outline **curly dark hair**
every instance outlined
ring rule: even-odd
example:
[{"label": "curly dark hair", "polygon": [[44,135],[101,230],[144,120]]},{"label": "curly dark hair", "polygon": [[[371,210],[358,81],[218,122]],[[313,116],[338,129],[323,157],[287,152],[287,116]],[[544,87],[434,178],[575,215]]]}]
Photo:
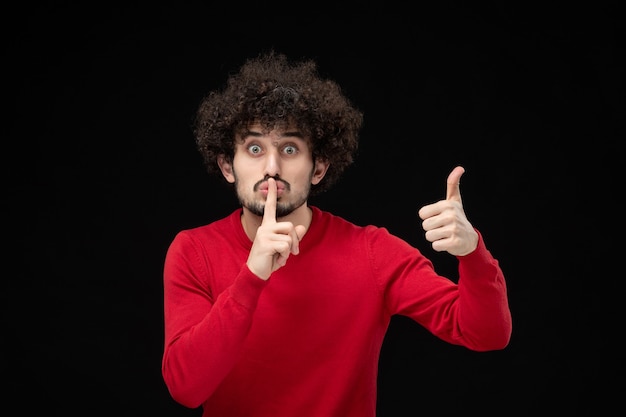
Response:
[{"label": "curly dark hair", "polygon": [[209,173],[219,173],[217,158],[221,154],[231,163],[234,156],[236,134],[242,132],[252,123],[258,123],[267,131],[292,123],[309,138],[313,160],[320,158],[330,163],[323,181],[311,188],[311,195],[315,195],[330,188],[355,158],[358,145],[359,134],[364,116],[344,95],[339,85],[334,81],[322,78],[318,73],[316,63],[309,59],[291,63],[285,55],[270,51],[245,62],[238,72],[229,76],[225,87],[220,91],[212,91],[202,99],[194,120],[193,131],[197,145]]}]

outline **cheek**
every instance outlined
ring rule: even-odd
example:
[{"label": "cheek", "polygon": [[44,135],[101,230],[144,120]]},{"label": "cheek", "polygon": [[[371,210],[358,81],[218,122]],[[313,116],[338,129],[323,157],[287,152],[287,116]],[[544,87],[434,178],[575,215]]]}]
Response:
[{"label": "cheek", "polygon": [[244,164],[239,164],[241,165],[233,166],[232,175],[233,181],[230,181],[235,184],[237,189],[243,191],[250,187],[256,181],[255,179],[258,175],[254,175],[254,170]]},{"label": "cheek", "polygon": [[248,160],[240,158],[234,158],[232,168],[233,173],[240,181],[242,177],[244,178],[249,177],[254,172],[256,168],[253,160]]},{"label": "cheek", "polygon": [[290,181],[297,183],[306,183],[310,182],[314,172],[312,166],[294,165],[293,166],[283,165],[281,172],[281,176]]}]

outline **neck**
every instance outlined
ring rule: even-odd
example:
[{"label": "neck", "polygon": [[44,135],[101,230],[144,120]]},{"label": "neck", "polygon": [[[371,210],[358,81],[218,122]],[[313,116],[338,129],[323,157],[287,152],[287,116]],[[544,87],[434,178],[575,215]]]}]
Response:
[{"label": "neck", "polygon": [[[275,222],[291,222],[294,226],[303,225],[308,231],[312,218],[312,212],[306,203],[305,203],[286,216],[277,218]],[[263,218],[250,212],[246,207],[243,207],[241,218],[241,222],[245,232],[251,241],[254,241],[258,227],[261,225]]]}]

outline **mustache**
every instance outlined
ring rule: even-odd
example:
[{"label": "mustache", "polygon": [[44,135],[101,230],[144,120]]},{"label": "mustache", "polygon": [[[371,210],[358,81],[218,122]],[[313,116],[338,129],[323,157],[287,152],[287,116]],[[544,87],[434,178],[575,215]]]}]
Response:
[{"label": "mustache", "polygon": [[286,191],[290,191],[290,184],[286,181],[281,178],[277,175],[273,176],[267,175],[261,180],[260,180],[256,183],[255,184],[253,188],[254,191],[258,191],[259,188],[262,183],[266,182],[269,178],[273,178],[276,182],[278,184],[279,182],[283,184]]}]

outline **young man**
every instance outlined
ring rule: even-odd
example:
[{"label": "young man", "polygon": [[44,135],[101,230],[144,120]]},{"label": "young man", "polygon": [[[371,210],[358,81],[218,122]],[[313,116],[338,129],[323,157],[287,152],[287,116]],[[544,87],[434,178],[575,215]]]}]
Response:
[{"label": "young man", "polygon": [[165,345],[162,366],[163,378],[174,400],[190,408],[203,407],[203,416],[290,417],[373,417],[376,412],[378,358],[385,334],[393,314],[410,317],[442,340],[477,351],[499,350],[509,345],[511,321],[503,272],[484,244],[481,234],[468,222],[462,206],[459,183],[464,168],[454,167],[447,180],[447,198],[419,210],[426,238],[436,251],[446,251],[458,258],[458,283],[436,273],[431,262],[418,250],[380,226],[359,226],[307,203],[309,196],[327,190],[352,162],[363,117],[333,81],[320,78],[313,61],[289,62],[285,56],[271,52],[247,61],[222,90],[209,93],[199,107],[193,132],[209,173],[220,173],[234,188],[242,206],[223,219],[178,233],[167,252],[164,270]]}]

